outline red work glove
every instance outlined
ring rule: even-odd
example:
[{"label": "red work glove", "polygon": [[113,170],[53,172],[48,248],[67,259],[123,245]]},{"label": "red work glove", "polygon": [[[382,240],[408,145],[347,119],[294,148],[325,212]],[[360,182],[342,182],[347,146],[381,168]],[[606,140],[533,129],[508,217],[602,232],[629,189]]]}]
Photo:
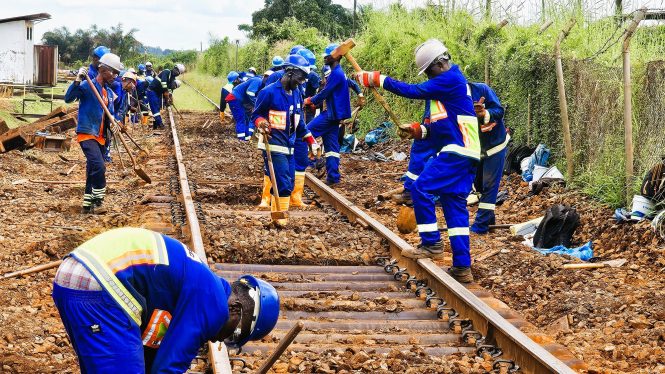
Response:
[{"label": "red work glove", "polygon": [[304,104],[305,106],[310,108],[311,109],[315,109],[316,107],[316,105],[311,101],[311,97],[308,97],[304,100]]},{"label": "red work glove", "polygon": [[257,129],[257,131],[263,135],[267,139],[271,138],[270,137],[270,130],[271,132],[270,124],[265,118],[259,117],[255,120],[255,125]]},{"label": "red work glove", "polygon": [[404,124],[399,126],[397,132],[398,136],[402,139],[410,139],[408,138],[417,139],[423,139],[427,136],[427,132],[426,128],[419,123],[415,122],[410,124]]},{"label": "red work glove", "polygon": [[373,71],[369,72],[367,71],[363,71],[355,74],[357,80],[362,86],[367,87],[382,87],[382,82],[381,75],[379,71]]}]

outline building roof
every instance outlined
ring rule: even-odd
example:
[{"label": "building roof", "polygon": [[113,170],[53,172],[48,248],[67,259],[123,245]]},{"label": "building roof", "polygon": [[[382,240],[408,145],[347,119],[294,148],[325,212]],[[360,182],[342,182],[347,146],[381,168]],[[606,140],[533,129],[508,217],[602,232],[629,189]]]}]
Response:
[{"label": "building roof", "polygon": [[51,18],[51,15],[47,13],[36,13],[38,14],[34,14],[14,17],[2,19],[0,19],[0,23],[4,23],[18,21],[38,21],[47,20]]}]

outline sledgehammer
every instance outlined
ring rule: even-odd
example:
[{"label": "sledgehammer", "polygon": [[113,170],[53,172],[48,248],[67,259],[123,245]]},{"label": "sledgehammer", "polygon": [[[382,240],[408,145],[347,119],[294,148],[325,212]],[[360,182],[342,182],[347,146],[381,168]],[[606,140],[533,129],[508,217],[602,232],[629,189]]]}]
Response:
[{"label": "sledgehammer", "polygon": [[[350,50],[356,45],[355,41],[351,37],[344,42],[339,45],[331,54],[332,57],[336,59],[343,56],[350,62],[356,72],[362,72],[363,70],[358,64],[353,56],[351,55]],[[389,115],[391,119],[396,126],[400,126],[400,122],[395,113],[391,109],[388,104],[383,97],[378,91],[375,87],[370,87],[371,90],[375,98],[383,107]]]}]

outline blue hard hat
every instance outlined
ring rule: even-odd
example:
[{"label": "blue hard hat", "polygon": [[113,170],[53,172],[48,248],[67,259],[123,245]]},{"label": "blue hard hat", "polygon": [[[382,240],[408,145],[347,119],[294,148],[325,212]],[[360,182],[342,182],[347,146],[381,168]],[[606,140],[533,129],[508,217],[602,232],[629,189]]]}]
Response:
[{"label": "blue hard hat", "polygon": [[305,49],[305,47],[301,45],[296,45],[294,46],[293,46],[289,53],[289,55],[297,54],[299,50]]},{"label": "blue hard hat", "polygon": [[228,82],[232,82],[239,78],[239,74],[235,71],[232,71],[228,73],[227,78]]},{"label": "blue hard hat", "polygon": [[111,52],[111,51],[108,47],[102,46],[97,46],[93,51],[93,55],[99,58],[100,58],[104,55]]},{"label": "blue hard hat", "polygon": [[235,342],[227,340],[227,345],[234,347],[240,347],[251,340],[258,340],[262,338],[272,331],[278,320],[280,308],[280,303],[279,296],[273,286],[266,282],[249,275],[244,275],[238,279],[253,289],[250,293],[258,307],[254,309],[254,320],[250,334],[242,340]]},{"label": "blue hard hat", "polygon": [[272,60],[272,64],[274,68],[275,67],[282,66],[284,63],[284,59],[280,56],[274,56]]},{"label": "blue hard hat", "polygon": [[309,74],[310,69],[309,68],[309,63],[306,58],[298,54],[293,54],[288,56],[284,64],[285,68],[296,68],[301,70],[305,72],[305,74]]},{"label": "blue hard hat", "polygon": [[333,51],[340,46],[336,43],[330,43],[325,49],[323,57],[325,57],[330,56]]},{"label": "blue hard hat", "polygon": [[330,75],[331,71],[331,70],[330,66],[326,65],[324,65],[322,69],[322,73],[324,77],[328,77]]},{"label": "blue hard hat", "polygon": [[143,64],[139,64],[138,66],[138,70],[140,71],[144,71],[146,70],[146,66]]},{"label": "blue hard hat", "polygon": [[308,49],[303,49],[299,51],[298,50],[298,54],[302,56],[307,59],[308,63],[309,63],[310,67],[316,64],[316,58],[314,54]]}]

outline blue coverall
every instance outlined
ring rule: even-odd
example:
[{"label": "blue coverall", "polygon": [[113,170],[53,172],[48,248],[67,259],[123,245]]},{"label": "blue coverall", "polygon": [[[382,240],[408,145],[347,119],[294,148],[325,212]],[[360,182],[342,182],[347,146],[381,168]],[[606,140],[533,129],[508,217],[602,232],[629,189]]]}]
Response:
[{"label": "blue coverall", "polygon": [[234,118],[236,125],[236,135],[239,140],[245,141],[250,139],[254,132],[255,126],[250,119],[256,100],[256,96],[259,90],[262,81],[262,77],[252,77],[233,88],[231,94],[226,98]]},{"label": "blue coverall", "polygon": [[163,69],[149,84],[147,94],[150,107],[154,118],[153,129],[157,129],[159,127],[163,127],[163,123],[160,112],[162,105],[162,96],[168,89],[174,85],[175,75],[168,69]]},{"label": "blue coverall", "polygon": [[306,126],[315,138],[321,136],[323,140],[325,151],[327,178],[327,183],[337,183],[340,179],[339,169],[340,157],[339,151],[341,146],[338,141],[339,127],[341,121],[351,117],[351,110],[349,88],[346,75],[339,64],[332,69],[332,70],[323,89],[317,94],[310,99],[314,105],[320,105],[325,99],[326,109]]},{"label": "blue coverall", "polygon": [[412,185],[411,189],[418,230],[423,245],[433,245],[441,240],[435,209],[435,196],[439,196],[448,228],[448,234],[453,254],[453,267],[467,267],[471,265],[469,235],[469,215],[466,205],[466,199],[471,189],[480,155],[480,142],[478,136],[478,124],[466,79],[456,65],[452,65],[450,69],[420,84],[407,84],[386,76],[382,85],[384,89],[406,98],[425,100],[429,108],[430,123],[420,124],[425,130],[423,135],[437,151],[438,155],[430,162]]},{"label": "blue coverall", "polygon": [[484,119],[479,119],[482,157],[478,166],[475,182],[476,191],[481,194],[475,221],[470,230],[477,233],[486,233],[489,229],[489,225],[495,224],[495,205],[504,166],[507,144],[510,138],[507,134],[503,119],[504,115],[504,110],[495,92],[487,85],[483,83],[469,83],[473,101],[477,102],[483,96],[486,111],[489,115]]},{"label": "blue coverall", "polygon": [[[298,89],[287,93],[281,82],[276,82],[267,86],[259,92],[254,111],[251,117],[251,122],[256,123],[262,119],[269,121],[271,130],[269,142],[277,186],[278,196],[288,201],[294,186],[295,167],[293,155],[294,142],[296,138],[305,139],[310,145],[313,141],[312,135],[305,126],[302,107],[303,99]],[[262,140],[259,144],[259,149],[263,149],[265,175],[270,176],[269,172],[265,148]]]},{"label": "blue coverall", "polygon": [[228,95],[233,91],[234,85],[230,82],[228,83],[222,87],[221,91],[220,100],[220,112],[224,112],[226,109],[227,103],[226,99]]}]

